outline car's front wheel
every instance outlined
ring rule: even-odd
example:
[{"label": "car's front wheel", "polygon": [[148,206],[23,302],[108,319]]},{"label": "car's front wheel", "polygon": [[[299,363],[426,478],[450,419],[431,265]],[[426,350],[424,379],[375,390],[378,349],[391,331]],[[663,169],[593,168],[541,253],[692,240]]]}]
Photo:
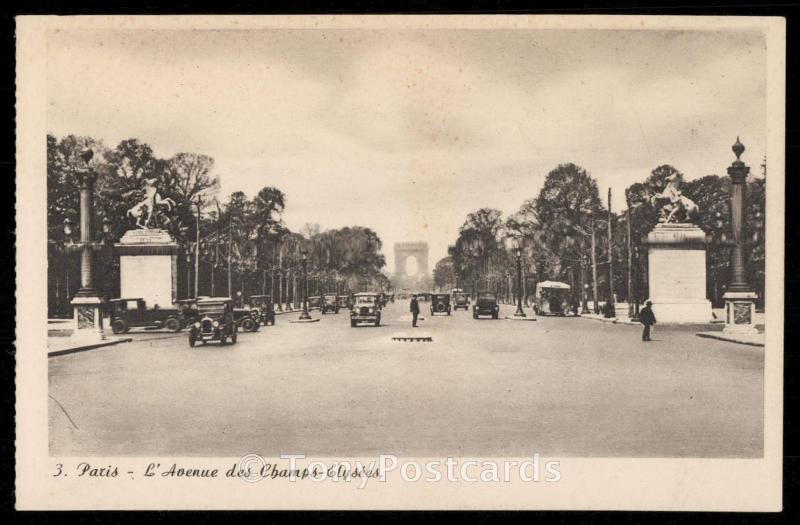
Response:
[{"label": "car's front wheel", "polygon": [[124,320],[118,319],[112,323],[112,330],[114,334],[119,334],[123,333],[127,331],[127,325]]},{"label": "car's front wheel", "polygon": [[350,326],[354,328],[355,326],[356,328],[357,323],[356,321],[351,319],[350,324]]},{"label": "car's front wheel", "polygon": [[246,318],[241,321],[240,327],[241,325],[242,330],[249,332],[255,331],[255,323],[252,318]]},{"label": "car's front wheel", "polygon": [[178,319],[174,317],[170,317],[165,320],[164,327],[168,330],[172,332],[178,332],[182,329]]}]

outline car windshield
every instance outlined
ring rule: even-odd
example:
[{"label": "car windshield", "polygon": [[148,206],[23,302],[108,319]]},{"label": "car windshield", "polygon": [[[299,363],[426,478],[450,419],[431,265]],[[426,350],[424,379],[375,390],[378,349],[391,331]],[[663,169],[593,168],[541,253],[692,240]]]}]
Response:
[{"label": "car windshield", "polygon": [[495,300],[495,295],[492,293],[481,293],[478,295],[479,299]]},{"label": "car windshield", "polygon": [[356,299],[356,304],[362,304],[371,305],[375,303],[376,297],[374,296],[357,296]]},{"label": "car windshield", "polygon": [[223,313],[225,309],[225,303],[213,303],[209,304],[197,304],[198,311],[202,314],[211,315],[218,315]]}]

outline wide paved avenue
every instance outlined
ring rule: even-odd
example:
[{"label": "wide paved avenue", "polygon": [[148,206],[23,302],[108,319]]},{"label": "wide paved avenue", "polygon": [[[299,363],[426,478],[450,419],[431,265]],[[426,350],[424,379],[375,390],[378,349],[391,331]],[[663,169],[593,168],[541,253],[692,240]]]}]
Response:
[{"label": "wide paved avenue", "polygon": [[[716,457],[758,457],[762,455],[763,397],[763,349],[695,337],[693,328],[657,327],[652,344],[640,343],[640,327],[608,324],[581,318],[540,318],[535,322],[473,320],[469,311],[431,318],[424,302],[419,331],[433,335],[433,343],[393,342],[391,334],[411,331],[407,302],[398,302],[385,308],[382,327],[350,328],[347,312],[324,315],[319,323],[292,324],[298,313],[278,315],[276,327],[262,327],[258,333],[240,333],[237,345],[189,348],[186,333],[136,333],[133,342],[49,359],[50,399],[49,403],[50,445],[52,455],[109,455],[238,456],[252,452],[272,457],[284,453],[304,453],[309,456],[525,456],[537,453],[555,456]],[[503,305],[501,316],[513,313],[513,306]]]}]

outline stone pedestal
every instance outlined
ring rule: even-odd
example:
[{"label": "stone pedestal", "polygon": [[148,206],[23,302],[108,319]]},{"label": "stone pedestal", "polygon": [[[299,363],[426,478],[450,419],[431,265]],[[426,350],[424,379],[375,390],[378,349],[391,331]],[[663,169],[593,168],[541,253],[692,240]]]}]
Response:
[{"label": "stone pedestal", "polygon": [[647,236],[648,261],[649,300],[653,302],[653,311],[659,323],[708,323],[712,321],[712,307],[706,296],[706,233],[694,224],[658,224]]},{"label": "stone pedestal", "polygon": [[759,334],[754,322],[755,314],[755,302],[757,298],[757,294],[750,292],[726,292],[723,296],[725,303],[725,313],[726,317],[723,332],[729,334],[745,334],[752,335]]},{"label": "stone pedestal", "polygon": [[142,298],[148,308],[158,307],[169,308],[177,301],[177,257],[179,249],[178,245],[167,231],[159,229],[144,229],[127,231],[115,246],[120,257],[120,295],[124,298]]},{"label": "stone pedestal", "polygon": [[103,326],[103,319],[101,307],[103,303],[102,299],[96,296],[83,296],[77,295],[71,302],[73,309],[73,319],[74,325],[73,332],[70,337],[78,342],[95,342],[104,340],[105,336]]}]

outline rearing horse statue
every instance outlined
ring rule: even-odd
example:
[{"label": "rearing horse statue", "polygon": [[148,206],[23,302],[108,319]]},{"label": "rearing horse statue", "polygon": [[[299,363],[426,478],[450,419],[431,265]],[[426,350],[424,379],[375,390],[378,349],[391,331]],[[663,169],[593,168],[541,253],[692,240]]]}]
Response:
[{"label": "rearing horse statue", "polygon": [[[135,218],[137,226],[143,229],[149,229],[151,222],[158,217],[158,207],[166,207],[169,212],[176,203],[170,198],[162,198],[158,191],[156,184],[157,178],[145,179],[145,187],[144,189],[145,195],[144,199],[128,210],[127,215]],[[145,209],[147,212],[146,219],[142,222],[145,213]],[[158,226],[157,221],[154,226]]]},{"label": "rearing horse statue", "polygon": [[661,217],[659,222],[667,223],[690,222],[697,217],[699,210],[697,204],[687,197],[683,195],[679,187],[680,182],[680,178],[677,174],[673,174],[666,179],[667,183],[662,193],[651,196],[651,203],[655,206],[657,202],[666,200],[669,201],[661,207]]}]

